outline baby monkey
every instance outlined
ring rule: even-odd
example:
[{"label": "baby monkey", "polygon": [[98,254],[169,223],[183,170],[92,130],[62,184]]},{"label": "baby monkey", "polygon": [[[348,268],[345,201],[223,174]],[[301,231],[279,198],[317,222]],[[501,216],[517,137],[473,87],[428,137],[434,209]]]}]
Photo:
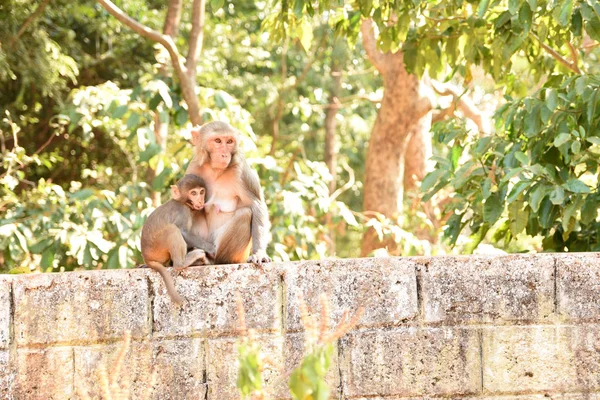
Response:
[{"label": "baby monkey", "polygon": [[[161,274],[168,293],[174,303],[178,305],[182,304],[183,300],[174,287],[173,280],[165,266],[172,259],[174,268],[186,268],[202,258],[202,263],[207,263],[207,254],[215,255],[215,245],[191,232],[192,222],[195,213],[203,212],[206,194],[206,186],[201,177],[188,174],[171,187],[172,198],[152,212],[147,219],[142,229],[141,240],[141,251],[145,264]],[[187,248],[198,248],[187,254]]]}]

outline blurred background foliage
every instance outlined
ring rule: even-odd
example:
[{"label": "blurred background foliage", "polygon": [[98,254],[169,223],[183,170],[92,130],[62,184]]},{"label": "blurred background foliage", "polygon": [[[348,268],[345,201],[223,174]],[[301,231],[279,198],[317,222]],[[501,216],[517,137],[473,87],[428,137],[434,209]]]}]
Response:
[{"label": "blurred background foliage", "polygon": [[[270,213],[273,239],[268,252],[277,260],[359,256],[362,237],[367,228],[397,244],[397,255],[423,255],[485,251],[600,250],[598,161],[600,141],[598,122],[600,7],[592,1],[549,2],[538,0],[424,2],[298,2],[216,1],[207,2],[203,46],[196,72],[202,120],[227,120],[245,135],[242,147],[261,180]],[[169,62],[163,48],[126,28],[93,0],[3,0],[0,7],[0,272],[57,271],[84,268],[122,268],[140,265],[139,236],[145,218],[169,193],[165,189],[182,175],[192,154],[189,131],[191,123],[178,79],[164,69]],[[383,52],[403,51],[406,68],[429,81],[429,76],[460,89],[459,99],[468,97],[492,129],[484,133],[443,94],[432,92],[432,114],[444,115],[431,127],[433,157],[428,164],[428,174],[415,190],[406,192],[397,214],[387,215],[363,209],[366,151],[384,91],[384,80],[368,58],[359,33],[361,17],[371,17],[378,28],[378,46]],[[152,29],[163,31],[167,2],[134,0],[115,2],[124,12]],[[326,120],[333,101],[336,105],[336,165],[332,171],[326,163]],[[191,29],[191,2],[184,1],[177,47],[184,49]],[[168,126],[167,140],[159,141],[154,130],[159,123]],[[576,65],[576,71],[557,60],[548,48]]]}]

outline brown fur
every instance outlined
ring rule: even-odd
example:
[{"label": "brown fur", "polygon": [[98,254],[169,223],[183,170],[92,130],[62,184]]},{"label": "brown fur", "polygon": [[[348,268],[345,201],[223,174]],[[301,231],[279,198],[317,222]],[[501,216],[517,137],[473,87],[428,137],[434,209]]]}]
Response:
[{"label": "brown fur", "polygon": [[[171,187],[173,198],[153,211],[146,221],[142,229],[141,242],[141,252],[147,266],[160,273],[165,283],[167,291],[174,303],[181,305],[183,300],[176,290],[171,276],[164,265],[172,259],[174,268],[184,268],[189,266],[202,257],[206,263],[206,253],[213,253],[215,249],[213,244],[195,235],[191,230],[194,216],[203,213],[205,190],[205,185],[201,178],[193,175],[185,175],[177,184]],[[193,198],[191,192],[202,188],[202,192]],[[187,253],[187,247],[197,247],[201,249]],[[200,210],[192,209],[193,207],[200,208]]]},{"label": "brown fur", "polygon": [[211,196],[206,205],[204,221],[193,222],[195,232],[211,238],[217,246],[215,263],[236,263],[251,262],[259,265],[270,260],[265,251],[269,240],[270,224],[266,205],[263,198],[258,177],[249,167],[244,157],[238,150],[239,132],[225,122],[214,121],[192,131],[195,148],[195,156],[188,167],[186,173],[196,175],[204,179]]}]

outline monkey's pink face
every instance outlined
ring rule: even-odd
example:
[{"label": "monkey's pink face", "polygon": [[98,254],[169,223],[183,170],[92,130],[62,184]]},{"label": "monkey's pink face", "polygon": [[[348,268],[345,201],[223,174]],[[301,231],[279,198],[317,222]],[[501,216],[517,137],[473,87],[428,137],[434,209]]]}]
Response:
[{"label": "monkey's pink face", "polygon": [[208,138],[207,146],[207,150],[210,155],[210,166],[214,169],[226,169],[231,162],[232,156],[236,149],[236,139],[234,136],[224,135],[215,135]]},{"label": "monkey's pink face", "polygon": [[204,187],[192,188],[188,193],[188,198],[187,203],[191,205],[194,210],[200,210],[204,208],[206,191]]}]

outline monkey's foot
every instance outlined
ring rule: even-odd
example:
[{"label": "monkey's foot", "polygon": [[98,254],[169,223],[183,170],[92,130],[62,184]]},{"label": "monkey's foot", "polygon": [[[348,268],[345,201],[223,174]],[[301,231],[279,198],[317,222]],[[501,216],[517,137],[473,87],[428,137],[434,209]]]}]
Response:
[{"label": "monkey's foot", "polygon": [[186,255],[186,259],[190,261],[188,265],[191,266],[197,266],[208,265],[209,261],[207,255],[205,251],[201,249],[195,249],[190,252]]},{"label": "monkey's foot", "polygon": [[269,256],[264,251],[260,251],[254,254],[253,254],[248,258],[247,262],[258,266],[262,266],[263,263],[267,263],[271,262],[271,260]]}]

